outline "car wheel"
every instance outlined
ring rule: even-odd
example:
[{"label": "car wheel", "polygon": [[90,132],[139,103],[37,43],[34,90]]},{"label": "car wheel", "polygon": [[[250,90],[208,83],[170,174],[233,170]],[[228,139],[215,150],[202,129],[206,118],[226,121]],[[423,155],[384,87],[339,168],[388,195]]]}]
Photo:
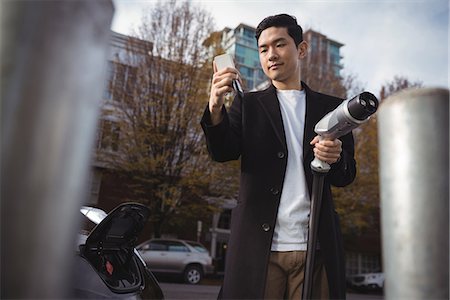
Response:
[{"label": "car wheel", "polygon": [[193,284],[197,284],[201,281],[202,277],[202,272],[199,266],[187,266],[184,273],[184,279],[186,283]]}]

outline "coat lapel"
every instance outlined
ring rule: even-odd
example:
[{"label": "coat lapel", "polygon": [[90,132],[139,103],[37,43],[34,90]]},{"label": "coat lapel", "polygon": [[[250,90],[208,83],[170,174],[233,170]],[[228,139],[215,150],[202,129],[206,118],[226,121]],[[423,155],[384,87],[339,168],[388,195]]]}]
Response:
[{"label": "coat lapel", "polygon": [[258,98],[260,104],[261,104],[271,123],[279,140],[285,149],[287,150],[287,148],[284,129],[279,102],[276,93],[275,87],[272,84],[268,89],[263,92]]},{"label": "coat lapel", "polygon": [[[309,144],[316,134],[314,131],[314,127],[324,114],[326,106],[322,104],[322,100],[318,94],[310,89],[306,84],[302,82],[302,85],[306,93],[306,107],[305,124],[303,140],[303,152],[304,162],[307,163],[309,169],[309,163],[313,158],[312,146]],[[276,93],[276,88],[272,85],[260,95],[258,99],[269,119],[281,144],[287,149],[286,140],[279,102]]]}]

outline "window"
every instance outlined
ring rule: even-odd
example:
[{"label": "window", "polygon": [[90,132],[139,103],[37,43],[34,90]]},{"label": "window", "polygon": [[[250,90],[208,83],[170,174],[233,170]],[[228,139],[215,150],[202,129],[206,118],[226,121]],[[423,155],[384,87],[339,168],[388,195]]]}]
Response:
[{"label": "window", "polygon": [[101,124],[99,141],[98,148],[104,150],[114,151],[114,152],[118,151],[119,145],[120,128],[118,124],[116,122],[109,120],[103,120]]},{"label": "window", "polygon": [[243,45],[236,44],[235,55],[240,57],[245,58],[245,47],[241,46]]},{"label": "window", "polygon": [[114,66],[113,62],[109,61],[107,65],[107,76],[106,85],[104,89],[103,95],[103,99],[111,100],[112,99],[111,90],[111,86],[114,79]]},{"label": "window", "polygon": [[381,264],[379,255],[350,252],[346,256],[346,273],[349,275],[364,273],[380,272],[381,268]]},{"label": "window", "polygon": [[236,57],[236,62],[242,64],[243,64],[245,60],[244,57],[243,57],[236,55],[235,59]]},{"label": "window", "polygon": [[317,37],[313,35],[311,39],[311,48],[310,48],[312,52],[318,51],[318,44],[319,42]]},{"label": "window", "polygon": [[148,247],[144,247],[144,249],[147,249],[155,251],[167,251],[168,249],[167,245],[163,242],[161,242],[155,241],[157,242],[152,242],[148,244],[146,246],[148,245]]},{"label": "window", "polygon": [[191,242],[187,242],[188,244],[198,251],[202,253],[208,253],[208,251],[204,246],[199,243]]},{"label": "window", "polygon": [[160,240],[158,241],[152,241],[147,249],[155,251],[160,251],[179,252],[190,252],[188,247],[182,243],[181,242],[166,240]]},{"label": "window", "polygon": [[220,215],[218,224],[218,228],[225,229],[230,229],[231,214],[231,210],[229,209],[225,209]]},{"label": "window", "polygon": [[249,78],[253,78],[253,70],[247,67],[242,66],[238,68],[240,69],[239,70],[241,74],[245,77]]},{"label": "window", "polygon": [[251,30],[247,28],[244,28],[243,32],[245,37],[247,37],[251,39],[254,39],[255,37],[255,31]]},{"label": "window", "polygon": [[118,101],[122,101],[127,97],[132,97],[133,95],[134,87],[136,83],[136,68],[131,66],[115,62],[110,61],[108,64],[108,82],[107,87],[104,93],[104,98],[108,100]]},{"label": "window", "polygon": [[173,252],[189,252],[189,251],[188,247],[183,244],[179,242],[167,242],[168,246],[168,251]]}]

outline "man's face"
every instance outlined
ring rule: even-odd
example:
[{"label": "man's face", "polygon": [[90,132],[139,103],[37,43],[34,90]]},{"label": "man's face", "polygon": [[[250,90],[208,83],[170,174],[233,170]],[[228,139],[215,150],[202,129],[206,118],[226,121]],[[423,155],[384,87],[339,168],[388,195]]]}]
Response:
[{"label": "man's face", "polygon": [[263,30],[258,40],[258,43],[260,62],[264,72],[272,81],[275,86],[279,89],[278,83],[285,87],[285,86],[292,87],[292,84],[299,85],[300,83],[300,76],[299,72],[300,64],[299,59],[306,55],[306,47],[303,47],[301,43],[298,48],[297,48],[292,37],[290,37],[285,27],[270,27],[264,30]]}]

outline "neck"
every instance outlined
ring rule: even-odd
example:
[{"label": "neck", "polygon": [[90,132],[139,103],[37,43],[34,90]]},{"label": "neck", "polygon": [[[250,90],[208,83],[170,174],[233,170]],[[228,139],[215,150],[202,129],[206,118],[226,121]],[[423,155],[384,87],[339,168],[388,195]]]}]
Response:
[{"label": "neck", "polygon": [[279,90],[301,90],[303,89],[300,79],[298,78],[299,79],[291,82],[283,82],[272,80],[272,84]]},{"label": "neck", "polygon": [[279,90],[301,90],[303,89],[301,83],[301,77],[299,68],[297,68],[296,72],[290,76],[283,78],[279,78],[283,80],[278,80],[274,79],[272,80],[272,84]]}]

